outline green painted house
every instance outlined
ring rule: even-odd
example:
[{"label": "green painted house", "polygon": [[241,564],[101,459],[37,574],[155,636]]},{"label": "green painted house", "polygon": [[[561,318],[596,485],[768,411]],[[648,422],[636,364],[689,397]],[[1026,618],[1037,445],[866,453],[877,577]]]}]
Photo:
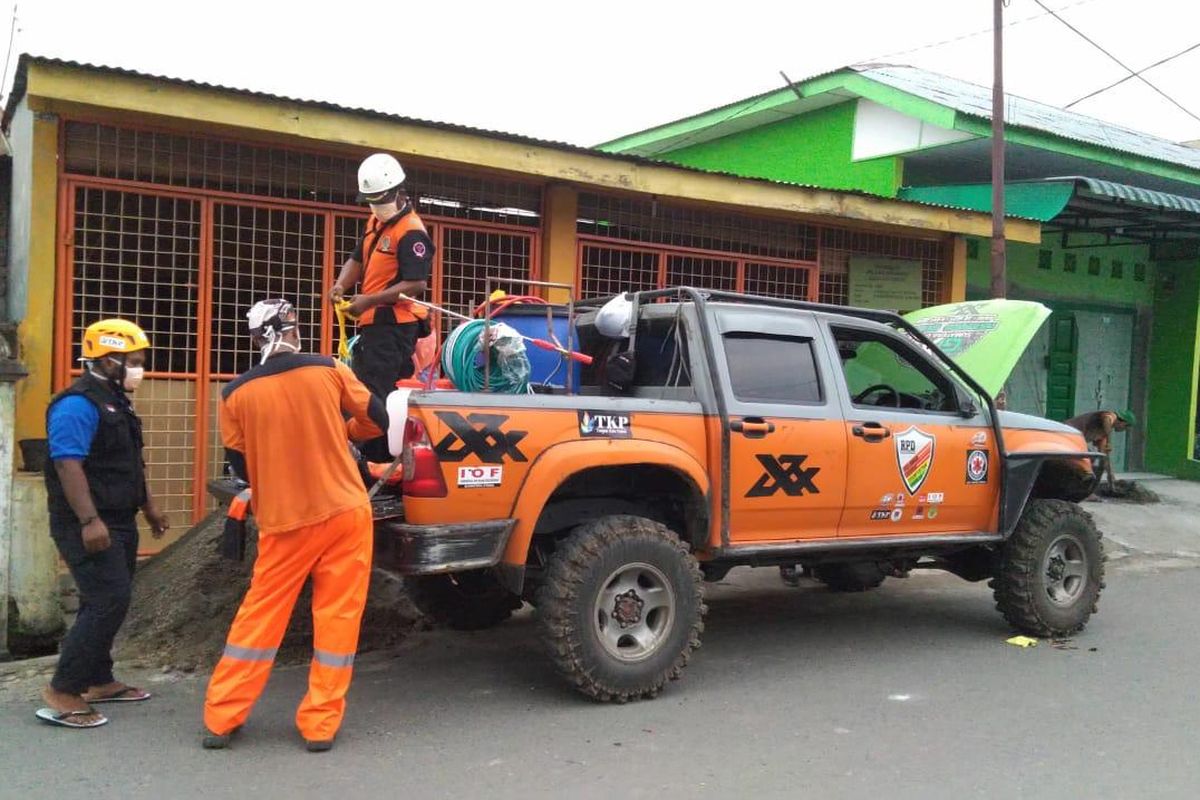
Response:
[{"label": "green painted house", "polygon": [[[1132,408],[1142,422],[1114,452],[1118,468],[1151,470],[1200,480],[1200,450],[1198,310],[1200,306],[1200,149],[1015,96],[1006,97],[1007,213],[1042,222],[1041,245],[1009,244],[1008,296],[1045,302],[1055,312],[1014,372],[1006,390],[1010,408],[1062,419],[1096,408]],[[838,70],[599,145],[605,151],[635,154],[711,170],[831,188],[849,189],[976,210],[990,210],[991,89],[909,66],[868,64]],[[989,242],[968,237],[961,240],[967,298],[987,296],[989,278]]]}]

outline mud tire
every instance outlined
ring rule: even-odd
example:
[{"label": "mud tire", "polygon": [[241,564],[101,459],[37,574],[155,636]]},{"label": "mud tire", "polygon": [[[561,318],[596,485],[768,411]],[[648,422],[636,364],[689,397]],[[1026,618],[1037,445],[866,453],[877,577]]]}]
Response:
[{"label": "mud tire", "polygon": [[[990,583],[998,609],[1014,628],[1028,635],[1043,637],[1064,637],[1081,631],[1097,608],[1099,596],[1104,588],[1105,557],[1100,534],[1090,514],[1074,503],[1060,500],[1034,499],[1029,501],[1012,535],[1002,544],[996,574]],[[1057,601],[1052,598],[1056,582],[1053,574],[1055,557],[1052,548],[1065,548],[1081,566],[1077,567],[1079,582],[1075,590]]]},{"label": "mud tire", "polygon": [[[598,701],[623,703],[631,700],[655,697],[669,680],[678,680],[700,640],[706,608],[704,603],[701,570],[685,544],[666,526],[642,517],[613,515],[578,526],[556,549],[537,594],[536,612],[542,641],[559,673],[580,692]],[[637,565],[646,565],[660,576],[672,593],[670,614],[650,653],[638,661],[621,660],[602,643],[601,623],[597,619],[603,593],[611,587],[610,578]],[[615,617],[605,617],[608,626]]]},{"label": "mud tire", "polygon": [[874,562],[858,562],[821,565],[814,568],[814,577],[835,592],[861,592],[877,588],[882,584],[886,577],[885,572]]},{"label": "mud tire", "polygon": [[508,619],[522,604],[521,598],[502,587],[488,570],[472,570],[460,573],[407,577],[405,587],[414,605],[437,624],[461,631],[481,630],[493,627]]}]

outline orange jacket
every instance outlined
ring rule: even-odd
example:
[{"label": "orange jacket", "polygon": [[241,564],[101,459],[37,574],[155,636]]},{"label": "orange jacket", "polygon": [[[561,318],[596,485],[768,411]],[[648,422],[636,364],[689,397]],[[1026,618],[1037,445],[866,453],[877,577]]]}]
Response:
[{"label": "orange jacket", "polygon": [[[388,223],[381,223],[373,215],[369,218],[364,236],[354,257],[365,265],[361,288],[363,294],[379,293],[405,280],[429,281],[434,247],[420,218],[409,205]],[[359,319],[359,325],[418,322],[429,314],[426,308],[402,301],[392,306],[377,306],[366,311]]]},{"label": "orange jacket", "polygon": [[366,436],[381,436],[388,426],[386,409],[344,365],[329,357],[305,354],[278,355],[245,373],[224,388],[219,408],[219,421],[223,440],[237,469],[240,464],[252,488],[251,505],[261,536],[317,524],[368,502],[363,483],[348,446],[345,413],[357,420],[356,429]]}]

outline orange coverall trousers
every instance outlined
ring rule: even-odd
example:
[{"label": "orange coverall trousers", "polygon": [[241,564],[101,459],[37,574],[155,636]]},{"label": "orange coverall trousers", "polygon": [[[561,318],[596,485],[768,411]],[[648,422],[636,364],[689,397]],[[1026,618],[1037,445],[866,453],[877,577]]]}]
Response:
[{"label": "orange coverall trousers", "polygon": [[371,506],[365,505],[314,525],[260,537],[251,583],[231,627],[224,652],[212,675],[206,694],[204,722],[210,732],[223,736],[244,723],[264,688],[298,596],[308,576],[312,575],[312,607],[314,630],[314,654],[310,669],[308,690],[299,707],[295,721],[304,739],[311,741],[333,740],[342,722],[368,589],[372,559],[373,529]]}]

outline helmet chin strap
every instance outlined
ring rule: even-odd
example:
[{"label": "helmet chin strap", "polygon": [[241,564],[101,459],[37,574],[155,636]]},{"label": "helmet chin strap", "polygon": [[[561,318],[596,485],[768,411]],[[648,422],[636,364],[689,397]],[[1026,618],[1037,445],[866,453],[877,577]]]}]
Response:
[{"label": "helmet chin strap", "polygon": [[264,335],[267,343],[261,348],[261,354],[260,365],[264,364],[271,357],[277,353],[280,348],[286,347],[292,352],[299,352],[299,346],[283,340],[278,334],[274,328],[268,328]]},{"label": "helmet chin strap", "polygon": [[110,360],[119,366],[119,373],[115,376],[111,376],[106,374],[98,369],[95,359],[88,364],[89,372],[98,378],[104,380],[120,393],[124,393],[125,389],[124,385],[126,373],[126,365],[124,361],[118,361],[112,354],[102,357],[106,360]]}]

